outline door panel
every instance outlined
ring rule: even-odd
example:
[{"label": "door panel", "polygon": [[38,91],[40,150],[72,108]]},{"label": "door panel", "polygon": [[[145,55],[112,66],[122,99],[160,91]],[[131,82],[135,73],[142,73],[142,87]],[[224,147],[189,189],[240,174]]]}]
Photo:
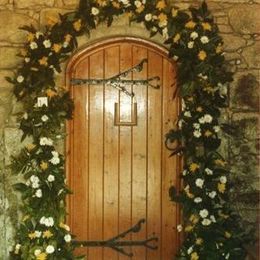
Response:
[{"label": "door panel", "polygon": [[[172,99],[176,86],[175,82],[176,72],[174,66],[163,49],[146,42],[128,38],[111,41],[88,48],[73,58],[68,67],[67,74],[67,83],[72,77],[83,78],[109,78],[138,64],[142,59],[147,58],[148,62],[141,71],[128,74],[127,79],[145,79],[155,76],[160,76],[160,90],[145,86],[126,86],[129,91],[133,90],[135,97],[132,101],[127,95],[108,85],[92,85],[70,86],[71,94],[75,104],[74,118],[68,125],[67,158],[67,173],[69,185],[74,192],[68,202],[69,217],[68,222],[79,240],[102,240],[111,238],[135,224],[142,218],[147,220],[140,232],[127,236],[129,240],[143,240],[154,234],[159,237],[158,250],[154,251],[139,247],[125,249],[134,253],[133,260],[170,260],[178,249],[179,237],[176,230],[179,219],[179,210],[176,205],[169,201],[168,190],[171,185],[179,186],[177,175],[180,165],[179,160],[174,157],[169,158],[169,153],[164,145],[164,137],[177,117],[179,109],[178,99]],[[89,260],[124,260],[128,258],[108,248],[89,248],[77,250],[79,254],[84,252]],[[131,119],[131,102],[137,102],[137,126],[114,125],[115,103],[119,103],[120,119],[127,122]]]}]

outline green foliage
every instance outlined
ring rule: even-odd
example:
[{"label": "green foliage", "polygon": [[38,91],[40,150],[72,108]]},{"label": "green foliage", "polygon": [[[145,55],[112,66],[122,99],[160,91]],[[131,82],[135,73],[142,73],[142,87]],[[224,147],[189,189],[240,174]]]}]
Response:
[{"label": "green foliage", "polygon": [[[244,259],[245,253],[242,244],[250,240],[241,226],[241,220],[231,210],[227,191],[229,187],[228,177],[229,173],[225,161],[216,151],[221,144],[218,134],[220,130],[218,119],[220,115],[220,108],[225,107],[227,102],[227,86],[232,80],[232,74],[225,69],[223,54],[221,48],[223,43],[205,2],[198,8],[190,8],[189,13],[168,5],[163,1],[111,1],[103,0],[93,1],[81,0],[77,11],[58,16],[60,20],[49,23],[43,32],[37,31],[32,25],[20,28],[28,32],[28,39],[20,55],[24,60],[22,65],[17,69],[15,78],[6,77],[6,80],[14,85],[14,93],[18,100],[25,102],[26,112],[21,119],[20,128],[23,132],[23,139],[28,136],[32,138],[32,143],[25,147],[13,161],[12,168],[14,173],[24,175],[24,183],[18,183],[13,187],[21,192],[23,201],[23,218],[18,228],[16,245],[11,253],[11,259],[54,259],[81,259],[73,255],[74,246],[71,242],[72,237],[68,226],[64,224],[66,213],[65,197],[71,193],[65,182],[63,156],[56,151],[55,143],[63,134],[64,120],[72,118],[73,104],[68,91],[56,84],[55,75],[61,72],[60,63],[65,60],[77,46],[77,36],[88,34],[100,23],[105,22],[110,27],[115,16],[127,13],[131,22],[142,22],[152,36],[158,33],[162,35],[169,46],[169,56],[173,58],[178,66],[178,95],[182,98],[183,104],[178,120],[178,125],[167,134],[165,144],[171,151],[171,156],[184,154],[184,168],[182,174],[184,188],[180,191],[173,187],[168,191],[171,199],[182,204],[183,212],[183,227],[185,238],[177,258],[194,260],[201,259]],[[47,97],[48,105],[38,106],[38,97]]]}]

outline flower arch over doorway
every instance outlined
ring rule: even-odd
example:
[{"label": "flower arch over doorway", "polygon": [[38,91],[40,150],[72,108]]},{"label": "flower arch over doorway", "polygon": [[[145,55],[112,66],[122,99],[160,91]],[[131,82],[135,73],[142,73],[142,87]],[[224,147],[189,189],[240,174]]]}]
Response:
[{"label": "flower arch over doorway", "polygon": [[60,19],[50,19],[44,30],[40,32],[33,27],[23,27],[28,33],[27,42],[21,54],[24,60],[22,64],[17,70],[15,78],[7,78],[14,86],[14,93],[19,101],[24,102],[26,111],[21,121],[20,127],[23,132],[23,139],[28,136],[32,138],[32,143],[28,144],[14,160],[13,171],[24,175],[26,183],[16,183],[16,188],[22,193],[23,205],[23,217],[19,225],[14,249],[11,254],[13,259],[74,259],[72,238],[69,227],[64,223],[66,214],[65,199],[70,192],[65,183],[64,166],[64,157],[56,150],[55,142],[62,137],[64,130],[64,120],[72,118],[73,104],[67,91],[55,82],[55,75],[61,72],[61,64],[77,47],[77,37],[85,33],[89,34],[100,23],[111,25],[115,16],[128,15],[130,22],[142,23],[151,34],[151,37],[158,33],[164,37],[169,50],[169,56],[175,60],[178,66],[178,95],[183,99],[183,106],[176,127],[166,135],[166,145],[171,151],[171,155],[184,155],[184,169],[181,175],[183,179],[183,190],[178,193],[172,186],[170,193],[171,198],[178,201],[183,207],[183,225],[178,228],[186,233],[177,258],[182,259],[243,259],[245,254],[241,244],[244,238],[238,224],[237,216],[232,213],[228,201],[228,172],[226,162],[217,151],[221,141],[218,135],[221,129],[219,122],[220,109],[226,106],[227,98],[227,85],[232,79],[231,74],[225,70],[221,37],[205,2],[198,8],[191,8],[187,13],[167,4],[164,0],[155,1],[135,0],[98,0],[92,1],[82,0],[77,11],[58,16]]}]

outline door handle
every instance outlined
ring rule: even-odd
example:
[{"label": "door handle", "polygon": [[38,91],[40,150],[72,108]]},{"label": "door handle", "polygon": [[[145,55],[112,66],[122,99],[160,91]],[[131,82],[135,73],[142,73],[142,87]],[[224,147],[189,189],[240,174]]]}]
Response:
[{"label": "door handle", "polygon": [[136,126],[137,124],[137,103],[133,102],[131,104],[131,121],[121,121],[120,112],[120,110],[119,103],[115,103],[114,120],[114,125],[117,126]]}]

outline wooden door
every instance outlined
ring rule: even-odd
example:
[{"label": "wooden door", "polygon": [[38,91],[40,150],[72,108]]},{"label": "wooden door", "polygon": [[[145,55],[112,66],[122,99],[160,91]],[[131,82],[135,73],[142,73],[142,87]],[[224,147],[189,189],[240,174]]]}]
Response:
[{"label": "wooden door", "polygon": [[[112,39],[89,47],[75,55],[67,67],[67,83],[72,78],[109,78],[137,64],[143,59],[149,59],[142,71],[131,73],[127,79],[145,79],[155,76],[160,76],[160,90],[145,86],[129,86],[128,90],[134,91],[137,105],[137,126],[121,125],[115,125],[115,103],[119,103],[122,122],[131,120],[131,97],[108,85],[94,85],[70,86],[71,95],[75,103],[74,119],[68,124],[67,159],[67,165],[68,183],[74,193],[70,197],[68,205],[69,215],[69,223],[78,240],[102,240],[110,238],[127,229],[143,218],[147,220],[141,231],[128,237],[133,240],[142,240],[154,234],[159,237],[158,250],[153,251],[142,248],[131,248],[135,256],[131,259],[146,260],[168,260],[172,259],[178,247],[179,239],[176,227],[179,222],[179,213],[176,204],[169,201],[168,189],[172,185],[178,186],[179,160],[175,157],[169,158],[169,153],[164,145],[165,135],[177,117],[179,107],[178,100],[174,99],[176,70],[174,64],[167,57],[167,52],[162,48],[148,42],[131,38]],[[127,258],[108,248],[88,248],[79,250],[79,253],[85,253],[88,260],[122,260]]]}]

